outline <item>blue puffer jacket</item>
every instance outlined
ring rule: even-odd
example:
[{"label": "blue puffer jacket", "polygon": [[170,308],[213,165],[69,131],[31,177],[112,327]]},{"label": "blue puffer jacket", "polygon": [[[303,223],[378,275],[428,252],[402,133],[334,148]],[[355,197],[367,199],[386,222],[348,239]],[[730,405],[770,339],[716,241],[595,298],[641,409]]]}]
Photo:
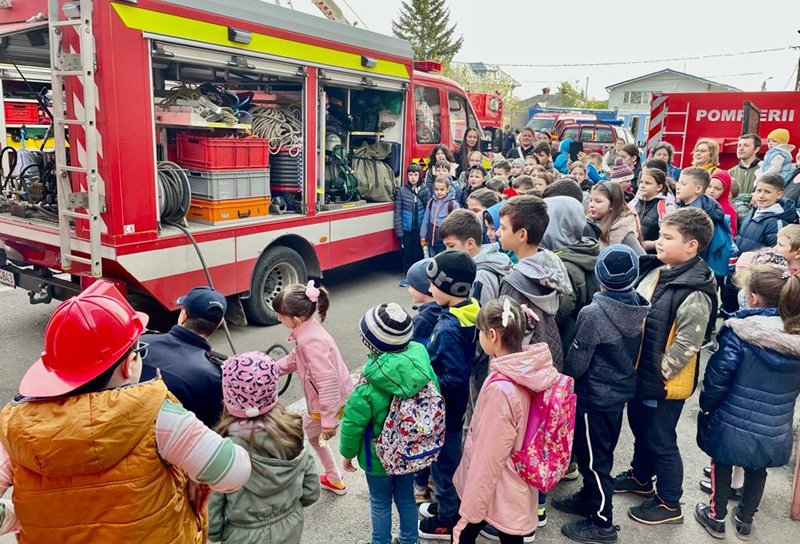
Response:
[{"label": "blue puffer jacket", "polygon": [[473,298],[452,307],[443,307],[442,312],[435,326],[427,347],[432,367],[439,381],[446,408],[446,426],[452,429],[458,428],[462,425],[469,394],[469,380],[476,352],[476,329],[475,324],[479,308],[478,302]]},{"label": "blue puffer jacket", "polygon": [[435,302],[430,302],[420,305],[417,309],[417,314],[412,317],[413,331],[412,341],[418,342],[427,348],[427,346],[434,328],[442,312],[442,307]]},{"label": "blue puffer jacket", "polygon": [[711,358],[706,368],[700,400],[701,413],[698,418],[697,443],[703,451],[720,463],[751,468],[780,467],[788,462],[792,449],[792,423],[796,399],[800,390],[800,336],[786,333],[776,309],[755,308],[738,312],[724,323],[718,337],[719,349]]},{"label": "blue puffer jacket", "polygon": [[404,232],[419,231],[422,224],[426,207],[430,199],[430,193],[427,187],[421,184],[413,188],[407,183],[398,191],[395,198],[394,213],[394,228],[396,236],[402,239]]},{"label": "blue puffer jacket", "polygon": [[442,245],[442,240],[439,231],[440,225],[449,215],[454,210],[460,208],[456,194],[452,186],[443,199],[439,200],[433,194],[425,209],[424,215],[420,230],[420,238],[425,240],[429,246]]},{"label": "blue puffer jacket", "polygon": [[788,224],[798,223],[798,214],[793,200],[787,199],[780,199],[777,204],[761,212],[756,206],[748,212],[738,229],[737,245],[741,253],[759,249],[763,247],[772,247],[776,245],[778,231]]}]

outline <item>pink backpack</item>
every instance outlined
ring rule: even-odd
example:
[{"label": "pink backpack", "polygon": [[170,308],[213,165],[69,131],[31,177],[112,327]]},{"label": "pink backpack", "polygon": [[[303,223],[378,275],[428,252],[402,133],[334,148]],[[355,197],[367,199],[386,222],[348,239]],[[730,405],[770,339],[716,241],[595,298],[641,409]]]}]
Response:
[{"label": "pink backpack", "polygon": [[[525,435],[521,450],[512,452],[511,458],[520,477],[531,486],[547,493],[561,480],[569,465],[572,452],[576,413],[576,396],[574,392],[574,379],[561,373],[547,390],[539,393],[531,392],[531,403]],[[501,374],[495,372],[490,378],[488,383],[495,381],[512,381]]]}]

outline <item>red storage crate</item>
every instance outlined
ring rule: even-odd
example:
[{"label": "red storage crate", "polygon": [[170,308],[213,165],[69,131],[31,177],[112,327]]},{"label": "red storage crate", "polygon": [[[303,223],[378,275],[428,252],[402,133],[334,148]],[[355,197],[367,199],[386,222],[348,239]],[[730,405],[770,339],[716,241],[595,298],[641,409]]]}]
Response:
[{"label": "red storage crate", "polygon": [[242,169],[251,170],[269,167],[269,140],[260,138],[218,138],[198,136],[186,133],[177,135],[177,162],[180,166],[210,170],[227,170]]},{"label": "red storage crate", "polygon": [[5,120],[7,124],[39,124],[39,105],[35,103],[4,101]]}]

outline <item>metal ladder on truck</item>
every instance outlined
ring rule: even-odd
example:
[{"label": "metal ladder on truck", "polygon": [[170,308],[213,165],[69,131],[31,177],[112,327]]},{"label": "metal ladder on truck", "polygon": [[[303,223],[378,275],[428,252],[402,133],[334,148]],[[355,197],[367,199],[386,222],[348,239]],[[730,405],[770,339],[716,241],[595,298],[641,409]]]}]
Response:
[{"label": "metal ladder on truck", "polygon": [[[95,82],[95,49],[92,25],[93,0],[82,0],[63,4],[58,0],[48,0],[48,10],[53,106],[53,120],[58,198],[58,213],[60,236],[60,264],[63,271],[70,271],[74,262],[90,266],[93,278],[102,276],[101,214],[104,206],[100,192],[101,182],[98,170],[98,134],[96,125],[97,89]],[[86,158],[85,164],[74,166],[67,165],[67,129],[80,126],[84,129]],[[88,221],[89,245],[89,258],[75,254],[72,247],[72,223],[78,220]],[[82,88],[82,92],[72,92],[78,101],[82,97],[83,118],[68,118],[65,100],[65,83],[69,78],[77,78],[76,88]],[[73,28],[77,36],[77,52],[71,53],[64,38],[65,30]],[[80,187],[71,181],[74,174],[84,174],[86,178],[86,191],[73,191],[73,187]],[[79,156],[77,138],[73,138],[75,156]],[[79,107],[72,107],[73,111],[80,117]]]}]

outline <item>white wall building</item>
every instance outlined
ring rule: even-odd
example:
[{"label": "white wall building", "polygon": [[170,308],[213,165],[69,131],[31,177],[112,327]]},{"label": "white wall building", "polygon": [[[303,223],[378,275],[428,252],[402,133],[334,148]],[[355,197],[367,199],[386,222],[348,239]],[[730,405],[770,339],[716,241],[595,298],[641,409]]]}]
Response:
[{"label": "white wall building", "polygon": [[717,92],[740,91],[740,89],[688,74],[669,69],[665,69],[605,87],[609,95],[608,109],[616,109],[621,113],[649,113],[652,93],[657,92],[705,92],[712,91]]}]

